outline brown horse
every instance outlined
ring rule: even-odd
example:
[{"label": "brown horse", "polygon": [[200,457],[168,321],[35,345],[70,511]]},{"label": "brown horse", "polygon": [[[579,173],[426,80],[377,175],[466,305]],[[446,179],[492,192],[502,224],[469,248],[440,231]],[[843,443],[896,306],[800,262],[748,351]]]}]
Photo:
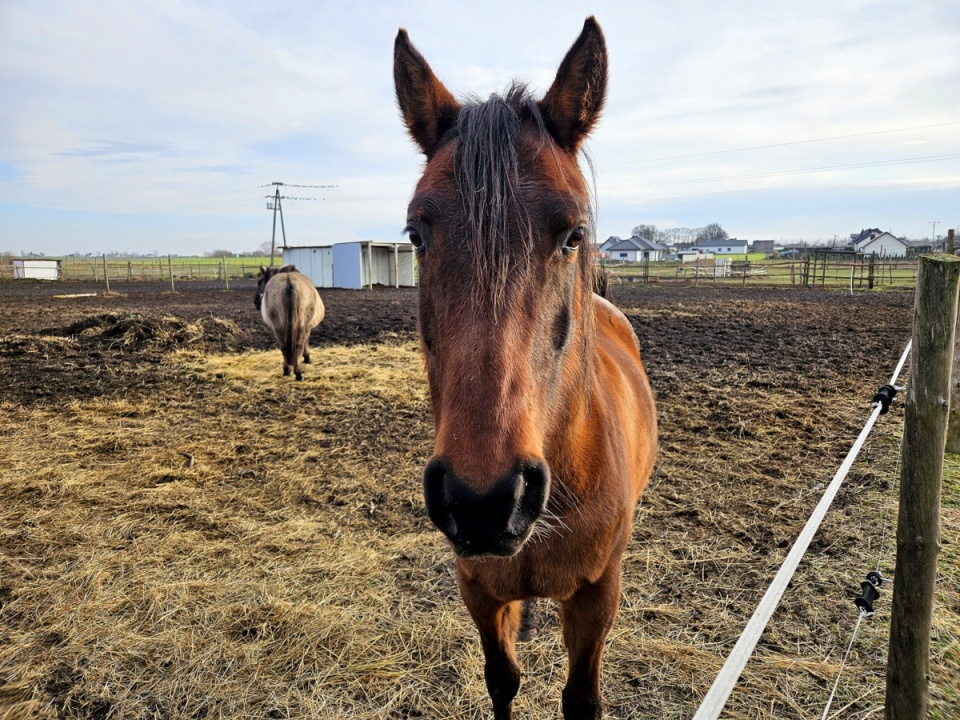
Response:
[{"label": "brown horse", "polygon": [[496,719],[508,719],[521,680],[514,649],[524,599],[542,597],[559,601],[569,664],[562,704],[565,719],[601,717],[600,669],[603,646],[621,598],[621,557],[630,536],[635,505],[653,467],[657,438],[655,402],[640,357],[638,341],[623,313],[592,292],[594,221],[588,187],[576,160],[581,143],[597,121],[605,96],[607,58],[604,38],[596,21],[590,17],[560,66],[553,85],[539,102],[516,82],[505,95],[460,103],[449,93],[401,28],[395,42],[394,75],[400,110],[410,134],[426,156],[426,166],[408,208],[407,231],[420,262],[419,324],[435,428],[435,448],[422,476],[428,515],[454,546],[460,593],[480,633],[485,657],[485,676]]},{"label": "brown horse", "polygon": [[258,283],[254,303],[279,344],[284,360],[283,375],[288,376],[293,371],[298,381],[303,379],[303,372],[300,363],[301,356],[304,363],[310,363],[309,340],[310,331],[324,319],[324,305],[313,283],[291,264],[278,268],[266,268],[261,266],[258,276]]}]

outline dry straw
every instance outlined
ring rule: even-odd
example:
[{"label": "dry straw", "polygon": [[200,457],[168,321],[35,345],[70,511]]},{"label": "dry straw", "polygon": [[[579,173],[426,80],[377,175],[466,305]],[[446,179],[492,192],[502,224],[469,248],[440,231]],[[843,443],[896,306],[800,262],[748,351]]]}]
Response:
[{"label": "dry straw", "polygon": [[[418,477],[431,448],[423,365],[412,337],[404,336],[375,345],[318,348],[301,384],[281,379],[279,351],[216,355],[188,351],[166,355],[163,386],[140,395],[27,405],[0,403],[0,718],[482,718],[489,710],[477,635],[457,595],[450,552],[424,515]],[[828,371],[815,393],[776,367],[752,368],[730,357],[687,365],[654,348],[651,375],[658,394],[662,441],[657,471],[636,515],[634,538],[625,557],[623,605],[607,646],[604,689],[609,718],[687,717],[693,712],[866,412],[863,383]],[[818,718],[856,615],[852,600],[862,571],[876,563],[876,529],[897,442],[892,419],[855,469],[732,697],[726,718]],[[525,677],[516,705],[518,717],[557,717],[566,663],[552,605],[544,601],[538,611],[544,631],[520,650]],[[886,626],[882,611],[857,642],[835,705],[848,718],[876,717],[882,698]],[[936,620],[935,699],[939,709],[957,699],[960,593],[954,573],[944,583]],[[99,320],[94,328],[120,328],[110,342],[187,344],[197,329],[167,319]],[[957,486],[945,513],[944,563],[957,563]],[[46,343],[85,343],[82,327],[71,341],[7,335],[0,343],[40,353]],[[712,309],[689,308],[684,310],[704,318]],[[210,326],[202,332],[232,332],[228,326]]]}]

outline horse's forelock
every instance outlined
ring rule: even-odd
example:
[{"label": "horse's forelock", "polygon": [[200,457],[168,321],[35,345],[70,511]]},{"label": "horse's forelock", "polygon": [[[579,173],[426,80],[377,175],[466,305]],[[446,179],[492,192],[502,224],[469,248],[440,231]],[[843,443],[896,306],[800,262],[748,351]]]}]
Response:
[{"label": "horse's forelock", "polygon": [[[525,86],[516,83],[503,95],[492,95],[486,102],[475,99],[466,103],[460,112],[454,134],[458,143],[454,161],[458,189],[463,206],[468,248],[478,281],[478,297],[490,297],[496,310],[505,300],[506,281],[516,257],[525,262],[533,248],[533,224],[521,197],[521,123],[532,120],[543,144],[550,141],[536,103]],[[513,253],[510,244],[515,236],[521,245]]]}]

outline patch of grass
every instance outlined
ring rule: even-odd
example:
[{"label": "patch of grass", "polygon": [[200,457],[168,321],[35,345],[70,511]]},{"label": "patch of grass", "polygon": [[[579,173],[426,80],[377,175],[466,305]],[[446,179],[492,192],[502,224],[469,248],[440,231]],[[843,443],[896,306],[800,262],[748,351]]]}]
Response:
[{"label": "patch of grass", "polygon": [[960,454],[946,454],[944,464],[941,503],[941,552],[938,563],[939,569],[934,607],[931,646],[932,662],[934,669],[931,680],[932,718],[947,720],[960,708]]}]

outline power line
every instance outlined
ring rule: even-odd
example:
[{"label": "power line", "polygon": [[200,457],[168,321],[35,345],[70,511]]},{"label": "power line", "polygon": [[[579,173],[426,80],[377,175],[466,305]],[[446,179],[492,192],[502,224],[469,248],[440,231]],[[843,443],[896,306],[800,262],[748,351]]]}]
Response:
[{"label": "power line", "polygon": [[789,170],[726,176],[720,176],[653,183],[645,183],[625,185],[609,184],[605,188],[659,187],[663,186],[682,185],[724,181],[816,173],[832,171],[906,164],[932,162],[960,158],[960,154],[939,155],[872,162]]},{"label": "power line", "polygon": [[609,164],[613,165],[638,164],[652,162],[700,157],[782,147],[823,142],[869,136],[943,127],[960,124],[960,120],[943,123],[894,129],[874,131],[860,133],[786,142],[732,149],[720,150],[697,153],[627,161]]},{"label": "power line", "polygon": [[276,181],[265,185],[257,186],[260,188],[276,186],[316,189],[328,189],[337,188],[339,185],[313,185],[293,184]]},{"label": "power line", "polygon": [[336,188],[336,185],[313,185],[289,184],[278,181],[275,181],[267,185],[258,186],[261,188],[266,187],[274,187],[274,193],[265,197],[274,201],[267,203],[267,209],[273,210],[273,226],[271,238],[270,265],[274,267],[276,246],[275,239],[276,223],[278,212],[280,217],[283,244],[282,247],[286,249],[287,245],[282,207],[282,200],[286,199],[293,200],[303,200],[314,201],[318,198],[309,198],[289,196],[283,196],[280,192],[280,187],[288,187],[322,189]]}]

